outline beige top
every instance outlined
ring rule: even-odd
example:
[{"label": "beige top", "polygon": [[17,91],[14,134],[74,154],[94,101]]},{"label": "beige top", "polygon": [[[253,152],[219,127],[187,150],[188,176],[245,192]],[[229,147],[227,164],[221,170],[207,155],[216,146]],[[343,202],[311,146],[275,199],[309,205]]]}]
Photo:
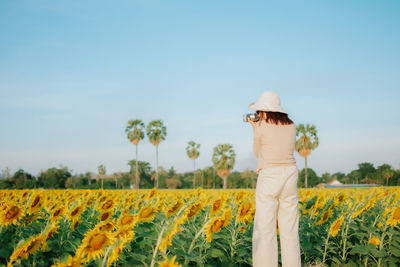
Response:
[{"label": "beige top", "polygon": [[294,124],[288,125],[278,125],[267,123],[263,120],[260,126],[258,121],[253,128],[254,136],[254,143],[253,147],[254,153],[258,159],[257,170],[267,167],[296,165],[296,161],[294,157],[294,153],[296,138],[296,128]]}]

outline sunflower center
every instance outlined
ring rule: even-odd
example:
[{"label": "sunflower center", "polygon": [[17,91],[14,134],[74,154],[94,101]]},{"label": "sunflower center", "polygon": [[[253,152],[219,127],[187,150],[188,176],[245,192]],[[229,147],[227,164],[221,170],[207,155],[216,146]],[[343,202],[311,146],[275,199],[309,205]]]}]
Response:
[{"label": "sunflower center", "polygon": [[103,206],[103,209],[108,209],[113,205],[113,201],[112,200],[108,200]]},{"label": "sunflower center", "polygon": [[36,197],[31,207],[33,208],[34,207],[38,204],[40,200],[40,196],[36,196]]},{"label": "sunflower center", "polygon": [[107,240],[107,238],[104,234],[100,234],[93,237],[90,242],[90,247],[96,250],[100,249]]},{"label": "sunflower center", "polygon": [[124,225],[130,224],[133,220],[133,216],[124,216],[121,221],[121,224]]},{"label": "sunflower center", "polygon": [[80,208],[81,207],[78,207],[76,208],[72,211],[71,216],[74,216],[79,212]]},{"label": "sunflower center", "polygon": [[249,203],[245,205],[244,205],[241,211],[241,216],[243,216],[247,214],[250,208],[250,204]]},{"label": "sunflower center", "polygon": [[19,211],[19,208],[16,206],[14,206],[10,208],[7,213],[6,216],[7,219],[12,219],[16,217]]},{"label": "sunflower center", "polygon": [[394,212],[393,217],[393,219],[398,220],[400,220],[400,207],[397,207]]},{"label": "sunflower center", "polygon": [[218,199],[215,203],[214,201],[213,208],[214,211],[218,209],[221,205],[221,201],[219,200]]},{"label": "sunflower center", "polygon": [[150,214],[151,216],[153,212],[152,208],[145,208],[142,213],[142,217],[143,217],[145,218],[150,216]]},{"label": "sunflower center", "polygon": [[215,232],[220,231],[221,227],[223,224],[224,223],[220,220],[218,220],[215,222],[214,223],[211,230],[213,231],[211,232]]},{"label": "sunflower center", "polygon": [[101,219],[103,221],[107,219],[109,217],[110,213],[109,212],[105,212],[107,213],[102,214]]}]

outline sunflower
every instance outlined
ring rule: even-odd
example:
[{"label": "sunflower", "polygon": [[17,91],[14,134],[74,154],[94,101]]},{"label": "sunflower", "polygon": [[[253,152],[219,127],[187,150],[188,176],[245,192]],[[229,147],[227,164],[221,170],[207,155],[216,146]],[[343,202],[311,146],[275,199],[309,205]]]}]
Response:
[{"label": "sunflower", "polygon": [[138,221],[136,216],[131,214],[124,214],[119,217],[117,223],[118,227],[122,228],[129,228],[133,229],[137,222]]},{"label": "sunflower", "polygon": [[113,213],[110,211],[107,211],[103,212],[100,216],[100,220],[102,221],[106,221],[112,219]]},{"label": "sunflower", "polygon": [[224,221],[221,217],[214,217],[206,227],[205,232],[207,241],[210,242],[212,241],[212,234],[218,232],[220,232],[222,225],[223,227]]},{"label": "sunflower", "polygon": [[345,217],[341,216],[331,225],[329,234],[333,237],[335,237],[338,233],[344,220],[344,218]]},{"label": "sunflower", "polygon": [[14,250],[10,257],[10,262],[16,261],[18,259],[26,259],[30,256],[28,255],[35,253],[39,248],[42,244],[43,240],[43,236],[42,234],[38,234],[38,235],[31,237],[28,241],[24,242]]},{"label": "sunflower", "polygon": [[99,223],[96,227],[97,228],[101,231],[106,231],[110,232],[114,230],[116,226],[115,225],[113,222],[109,221],[105,222],[103,222]]},{"label": "sunflower", "polygon": [[333,211],[331,209],[327,209],[329,210],[324,211],[321,216],[319,220],[314,224],[318,225],[321,225],[326,223],[331,215]]},{"label": "sunflower", "polygon": [[80,217],[81,213],[83,212],[84,206],[80,204],[76,205],[70,212],[69,211],[68,218],[73,221],[77,221]]},{"label": "sunflower", "polygon": [[126,239],[130,241],[134,237],[135,233],[136,232],[128,228],[120,228],[115,232],[113,234],[116,239]]},{"label": "sunflower", "polygon": [[157,211],[157,209],[152,206],[148,205],[149,206],[144,206],[139,212],[137,216],[138,216],[138,221],[141,222],[147,222],[151,221],[155,218],[155,214]]},{"label": "sunflower", "polygon": [[116,262],[118,260],[120,255],[123,251],[123,249],[127,242],[125,241],[119,240],[118,243],[118,245],[113,248],[107,261],[107,267],[112,265],[112,263]]},{"label": "sunflower", "polygon": [[380,241],[377,237],[373,237],[369,239],[368,243],[374,244],[376,247],[379,245]]},{"label": "sunflower", "polygon": [[19,219],[20,219],[25,215],[21,206],[12,202],[6,202],[4,206],[4,209],[1,210],[0,217],[0,225],[4,227],[5,226],[12,224],[16,225],[17,224]]},{"label": "sunflower", "polygon": [[59,219],[61,217],[65,215],[67,211],[67,207],[65,205],[61,204],[60,206],[57,205],[58,207],[52,210],[54,211],[51,212],[50,219],[50,220],[54,222],[55,221]]},{"label": "sunflower", "polygon": [[235,201],[236,199],[236,201],[240,201],[245,195],[245,191],[241,190],[243,191],[239,191],[236,195]]},{"label": "sunflower", "polygon": [[156,194],[157,193],[157,189],[155,188],[153,188],[149,193],[148,198],[149,200],[153,198]]},{"label": "sunflower", "polygon": [[58,223],[53,223],[46,227],[46,228],[43,233],[43,243],[42,250],[44,251],[47,247],[47,242],[57,231],[59,227]]},{"label": "sunflower", "polygon": [[102,204],[101,203],[100,209],[103,211],[107,211],[113,208],[115,204],[115,202],[111,199],[109,199],[106,201]]},{"label": "sunflower", "polygon": [[185,223],[187,220],[187,216],[188,215],[184,214],[178,218],[174,223],[171,230],[168,233],[162,240],[159,246],[159,250],[162,252],[165,252],[168,246],[172,245],[172,240],[175,235],[179,232],[181,231],[180,226],[180,225],[185,224]]},{"label": "sunflower", "polygon": [[198,201],[199,202],[194,203],[190,206],[188,208],[186,211],[186,214],[188,218],[194,217],[203,207],[203,206],[202,202]]},{"label": "sunflower", "polygon": [[98,258],[103,257],[105,248],[113,244],[115,240],[113,236],[109,233],[105,231],[104,232],[97,228],[95,228],[88,232],[83,239],[81,244],[76,251],[76,256],[80,258],[86,258],[87,261],[90,261],[92,259],[96,260]]},{"label": "sunflower", "polygon": [[220,212],[224,205],[226,201],[227,200],[223,197],[222,197],[218,199],[214,200],[211,206],[210,211],[209,211],[211,215],[214,215]]},{"label": "sunflower", "polygon": [[212,240],[212,234],[221,231],[222,226],[227,226],[230,222],[232,218],[232,210],[229,208],[227,208],[221,216],[212,218],[206,227],[205,231],[206,235],[206,240],[209,242],[213,241]]},{"label": "sunflower", "polygon": [[253,208],[252,202],[248,202],[244,203],[239,207],[237,216],[236,217],[236,221],[237,223],[242,222],[244,222],[249,219],[247,218],[251,216],[251,212],[254,207]]},{"label": "sunflower", "polygon": [[71,228],[72,230],[76,230],[80,223],[82,223],[82,221],[79,217],[78,219],[72,222]]},{"label": "sunflower", "polygon": [[176,254],[170,261],[165,255],[164,258],[164,262],[162,262],[158,261],[159,266],[162,267],[179,267],[183,266],[179,264],[174,262],[176,258]]},{"label": "sunflower", "polygon": [[395,226],[400,223],[400,206],[398,207],[393,207],[391,211],[391,215],[387,221],[386,222],[388,225]]},{"label": "sunflower", "polygon": [[243,233],[247,232],[246,231],[246,228],[241,226],[237,229]]},{"label": "sunflower", "polygon": [[166,207],[165,213],[167,217],[171,217],[172,215],[176,214],[179,209],[183,206],[183,203],[181,199],[179,197],[174,204],[168,207]]},{"label": "sunflower", "polygon": [[79,258],[72,257],[70,254],[65,262],[54,264],[56,265],[52,265],[52,267],[80,267],[82,266],[81,261]]},{"label": "sunflower", "polygon": [[31,195],[31,198],[28,204],[28,209],[27,213],[30,214],[35,214],[40,212],[42,207],[43,207],[45,203],[44,203],[45,201],[42,196],[38,193],[34,195]]}]

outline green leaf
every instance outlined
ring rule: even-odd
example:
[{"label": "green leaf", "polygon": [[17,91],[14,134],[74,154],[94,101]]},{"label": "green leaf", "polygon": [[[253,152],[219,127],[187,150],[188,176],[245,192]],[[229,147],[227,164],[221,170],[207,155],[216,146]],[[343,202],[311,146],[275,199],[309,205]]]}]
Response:
[{"label": "green leaf", "polygon": [[369,248],[367,246],[363,245],[357,245],[352,248],[352,249],[349,253],[349,254],[354,255],[359,254],[363,255],[367,255],[369,250]]},{"label": "green leaf", "polygon": [[218,257],[216,258],[223,257],[225,256],[223,252],[223,251],[220,250],[215,248],[212,248],[210,251],[210,255],[213,257]]},{"label": "green leaf", "polygon": [[399,249],[396,247],[392,246],[390,250],[390,251],[394,256],[399,257],[400,257],[400,249]]}]

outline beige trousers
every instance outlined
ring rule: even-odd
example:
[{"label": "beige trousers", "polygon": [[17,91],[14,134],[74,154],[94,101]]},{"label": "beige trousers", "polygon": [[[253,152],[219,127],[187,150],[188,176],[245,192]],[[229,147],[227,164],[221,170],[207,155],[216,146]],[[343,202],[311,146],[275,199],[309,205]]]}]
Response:
[{"label": "beige trousers", "polygon": [[256,208],[252,240],[252,258],[254,267],[278,267],[277,224],[277,219],[278,221],[281,249],[281,261],[283,267],[301,267],[300,245],[298,229],[299,225],[298,208],[298,191],[297,187],[298,175],[298,170],[296,166],[281,166],[277,167],[270,167],[262,169],[259,173],[256,188]]}]

